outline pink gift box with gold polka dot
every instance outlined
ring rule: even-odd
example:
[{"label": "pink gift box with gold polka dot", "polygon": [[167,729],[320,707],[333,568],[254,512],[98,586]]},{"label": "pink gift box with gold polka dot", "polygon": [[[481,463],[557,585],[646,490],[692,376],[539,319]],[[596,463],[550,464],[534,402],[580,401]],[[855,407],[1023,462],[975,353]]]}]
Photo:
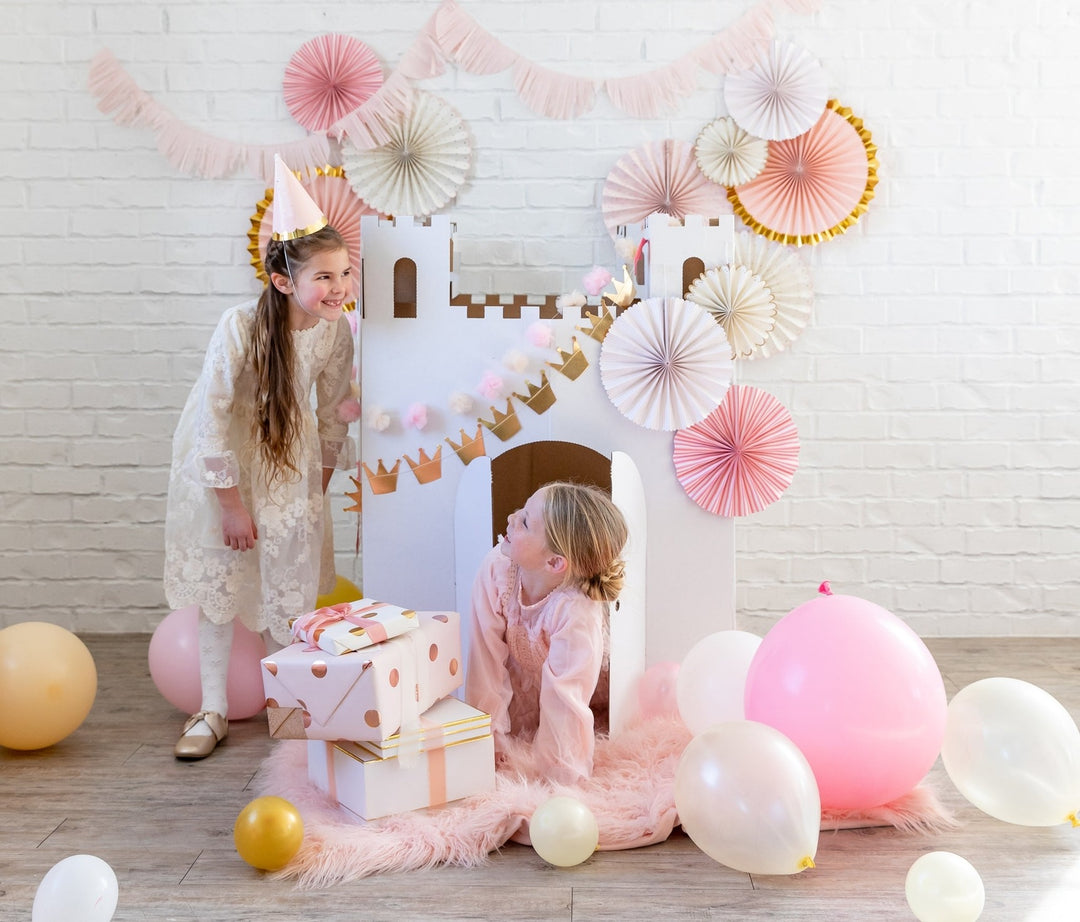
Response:
[{"label": "pink gift box with gold polka dot", "polygon": [[459,689],[463,679],[459,613],[453,612],[422,612],[417,612],[418,629],[361,650],[334,655],[304,643],[295,643],[262,659],[262,672],[270,736],[277,738],[384,742],[437,701]]}]

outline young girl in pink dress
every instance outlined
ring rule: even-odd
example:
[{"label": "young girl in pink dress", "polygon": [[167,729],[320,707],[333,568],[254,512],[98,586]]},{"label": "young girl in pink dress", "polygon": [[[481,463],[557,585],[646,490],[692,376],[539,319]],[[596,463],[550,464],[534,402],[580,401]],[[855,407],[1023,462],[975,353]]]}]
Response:
[{"label": "young girl in pink dress", "polygon": [[595,740],[594,714],[591,706],[605,662],[607,607],[622,589],[624,565],[620,555],[629,535],[624,518],[608,497],[595,487],[556,481],[535,492],[521,509],[509,516],[506,535],[483,561],[474,583],[465,700],[491,715],[497,758],[504,758],[512,739],[528,743],[529,773],[562,784],[574,784],[592,775]]}]

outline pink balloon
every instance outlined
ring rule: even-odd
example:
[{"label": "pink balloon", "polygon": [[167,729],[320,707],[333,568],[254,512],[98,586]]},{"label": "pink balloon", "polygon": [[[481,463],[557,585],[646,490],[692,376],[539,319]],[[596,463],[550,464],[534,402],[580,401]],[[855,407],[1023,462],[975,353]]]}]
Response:
[{"label": "pink balloon", "polygon": [[[160,693],[172,704],[188,715],[201,709],[202,696],[199,667],[198,606],[189,606],[172,612],[164,618],[152,635],[148,655],[151,676]],[[266,656],[265,642],[261,636],[234,622],[233,640],[230,652],[227,681],[228,717],[235,720],[249,718],[259,713],[265,706],[265,695],[262,684],[261,659]]]},{"label": "pink balloon", "polygon": [[676,697],[676,681],[680,665],[676,662],[665,661],[654,664],[646,670],[638,685],[638,703],[641,716],[647,718],[666,716],[674,716],[678,714],[678,707]]},{"label": "pink balloon", "polygon": [[824,809],[859,809],[883,805],[909,792],[929,771],[943,745],[947,708],[946,695],[940,671],[925,644],[907,625],[882,607],[857,597],[824,594],[792,610],[767,633],[750,665],[745,688],[746,718],[776,727],[799,747],[815,772]]}]

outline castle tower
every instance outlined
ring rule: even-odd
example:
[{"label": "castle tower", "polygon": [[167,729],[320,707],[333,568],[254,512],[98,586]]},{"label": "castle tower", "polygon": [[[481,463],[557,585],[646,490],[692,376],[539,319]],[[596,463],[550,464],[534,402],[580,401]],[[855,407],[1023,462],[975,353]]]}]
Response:
[{"label": "castle tower", "polygon": [[446,215],[432,215],[428,221],[417,222],[411,215],[385,219],[375,215],[365,215],[360,218],[363,255],[363,302],[365,319],[377,320],[400,319],[423,319],[426,311],[445,311],[453,279],[452,266],[452,224]]},{"label": "castle tower", "polygon": [[689,214],[682,221],[661,213],[654,213],[646,219],[643,235],[647,241],[645,269],[645,289],[650,297],[684,297],[692,281],[705,271],[731,262],[734,257],[734,214],[710,218]]}]

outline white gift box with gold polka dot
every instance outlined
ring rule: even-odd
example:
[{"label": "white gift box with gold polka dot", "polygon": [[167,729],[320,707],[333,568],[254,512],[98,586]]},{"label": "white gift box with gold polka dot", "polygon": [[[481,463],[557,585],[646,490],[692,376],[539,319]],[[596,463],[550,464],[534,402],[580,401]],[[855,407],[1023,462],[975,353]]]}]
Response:
[{"label": "white gift box with gold polka dot", "polygon": [[295,643],[262,659],[262,672],[270,736],[279,738],[386,742],[403,724],[415,726],[421,713],[462,686],[460,616],[455,612],[417,612],[418,629],[360,650],[335,656],[304,643]]}]

